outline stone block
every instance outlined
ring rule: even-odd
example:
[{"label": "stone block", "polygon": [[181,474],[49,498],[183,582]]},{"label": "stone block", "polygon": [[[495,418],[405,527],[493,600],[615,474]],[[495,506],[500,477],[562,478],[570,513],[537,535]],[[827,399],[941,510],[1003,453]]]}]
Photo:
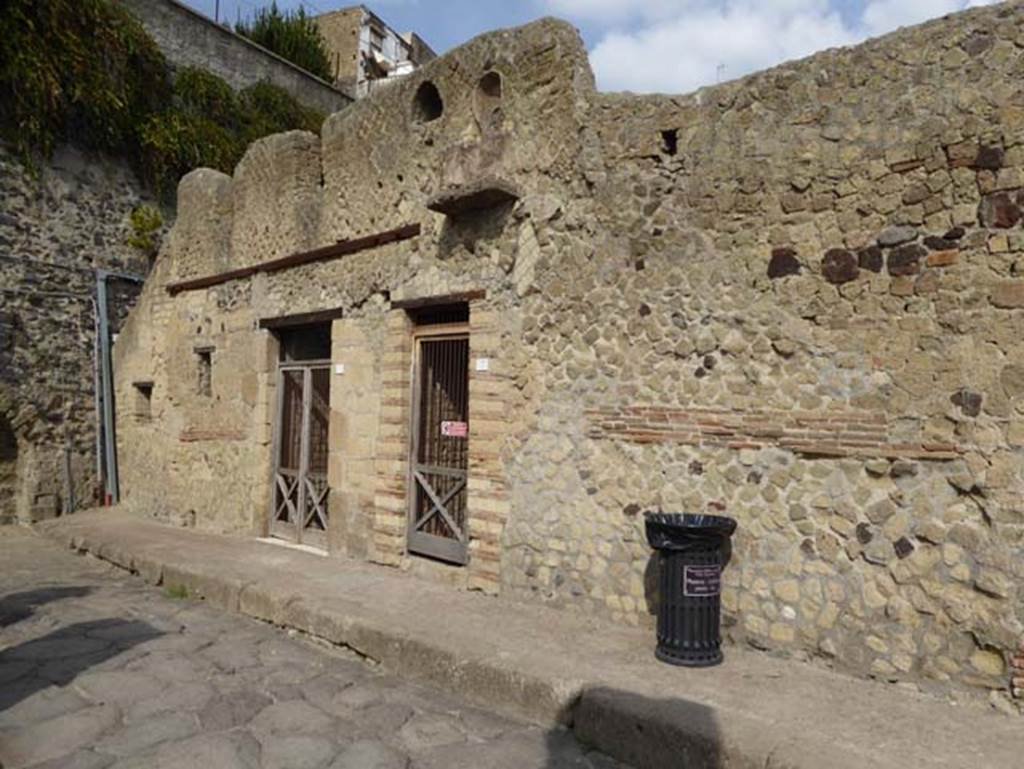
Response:
[{"label": "stone block", "polygon": [[1024,307],[1024,281],[1007,281],[998,284],[992,288],[990,295],[990,301],[995,306],[1004,309],[1013,309]]}]

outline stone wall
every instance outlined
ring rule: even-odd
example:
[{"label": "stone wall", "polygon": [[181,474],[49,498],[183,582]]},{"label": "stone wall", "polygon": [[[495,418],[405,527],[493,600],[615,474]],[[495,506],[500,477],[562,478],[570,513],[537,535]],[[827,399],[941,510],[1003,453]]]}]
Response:
[{"label": "stone wall", "polygon": [[[63,147],[49,160],[30,170],[1,148],[0,154],[0,294],[0,521],[37,520],[67,512],[72,496],[76,507],[90,507],[98,502],[94,392],[96,268],[145,277],[150,259],[126,243],[133,232],[130,222],[131,210],[150,201],[134,175],[119,163]],[[114,334],[118,331],[140,288],[134,282],[110,279],[108,309]]]},{"label": "stone wall", "polygon": [[[326,121],[321,137],[294,132],[257,141],[231,177],[206,170],[188,175],[179,188],[179,219],[117,349],[121,403],[137,382],[153,382],[152,413],[144,422],[118,415],[128,502],[216,530],[267,531],[277,342],[258,320],[340,307],[332,332],[332,357],[345,371],[331,376],[330,550],[422,572],[461,585],[648,625],[656,602],[641,512],[654,509],[725,513],[740,521],[723,597],[728,635],[736,641],[942,692],[1005,693],[1009,658],[1024,630],[1021,391],[1024,128],[1020,84],[1024,7],[1017,2],[969,12],[679,98],[597,94],[576,32],[553,20],[484,36]],[[458,570],[410,556],[406,549],[411,351],[409,301],[441,302],[453,295],[469,296],[471,360],[487,359],[485,370],[470,365],[469,566]],[[423,225],[419,237],[334,259],[170,295],[165,286],[410,223]],[[472,190],[514,190],[519,200],[443,217],[425,206],[439,194],[472,202]],[[213,400],[196,392],[196,350],[214,348]]]},{"label": "stone wall", "polygon": [[[879,677],[1004,687],[1007,652],[1021,635],[1024,514],[1024,390],[1020,388],[1024,241],[1018,205],[1024,170],[1024,114],[1020,107],[1022,11],[1015,3],[953,17],[680,98],[599,96],[591,118],[608,164],[594,172],[594,216],[573,239],[586,255],[579,262],[564,259],[541,288],[540,304],[561,306],[573,322],[554,341],[535,331],[555,380],[550,389],[572,395],[543,406],[567,431],[585,426],[587,438],[558,443],[540,434],[526,443],[523,468],[557,450],[580,477],[555,499],[543,478],[524,487],[523,504],[543,493],[549,501],[531,509],[570,504],[590,526],[567,542],[557,564],[536,555],[539,521],[509,531],[509,562],[524,588],[567,603],[579,592],[628,621],[649,609],[636,514],[650,508],[728,513],[741,521],[724,597],[733,637],[767,649],[797,649]],[[607,542],[618,528],[623,542]]]},{"label": "stone wall", "polygon": [[297,66],[234,32],[229,24],[219,24],[175,0],[118,0],[137,17],[174,67],[197,67],[215,74],[237,91],[265,80],[284,89],[302,104],[328,114],[341,109],[351,101],[347,95]]}]

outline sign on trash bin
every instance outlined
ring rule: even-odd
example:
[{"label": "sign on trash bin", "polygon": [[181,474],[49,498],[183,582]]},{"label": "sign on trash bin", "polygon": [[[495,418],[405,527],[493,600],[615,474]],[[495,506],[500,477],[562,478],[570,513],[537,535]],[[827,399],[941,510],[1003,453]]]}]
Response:
[{"label": "sign on trash bin", "polygon": [[721,588],[721,565],[690,565],[684,566],[683,582],[684,596],[689,597],[700,597],[719,596]]}]

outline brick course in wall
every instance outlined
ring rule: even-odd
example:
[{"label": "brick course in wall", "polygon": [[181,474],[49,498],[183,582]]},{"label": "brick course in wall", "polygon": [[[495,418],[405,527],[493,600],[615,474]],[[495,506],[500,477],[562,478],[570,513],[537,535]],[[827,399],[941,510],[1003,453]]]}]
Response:
[{"label": "brick course in wall", "polygon": [[775,447],[810,456],[851,457],[882,457],[891,459],[952,460],[964,455],[966,449],[955,444],[934,442],[907,443],[893,440],[887,415],[851,412],[795,412],[756,410],[740,413],[728,410],[707,408],[677,409],[648,406],[628,406],[617,409],[593,409],[586,413],[592,424],[588,435],[598,439],[616,439],[638,444],[659,443],[678,443],[696,446],[756,449]]}]

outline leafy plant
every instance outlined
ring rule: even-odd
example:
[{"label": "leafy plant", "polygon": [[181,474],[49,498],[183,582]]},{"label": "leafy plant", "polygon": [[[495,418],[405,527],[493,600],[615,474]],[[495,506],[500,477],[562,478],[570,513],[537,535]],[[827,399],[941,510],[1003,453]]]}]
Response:
[{"label": "leafy plant", "polygon": [[158,245],[156,235],[164,223],[160,210],[152,206],[143,204],[133,209],[130,215],[130,222],[132,229],[132,234],[127,241],[129,245],[139,250],[149,257],[155,256]]},{"label": "leafy plant", "polygon": [[306,14],[301,6],[297,11],[281,12],[274,1],[270,6],[258,9],[250,19],[236,24],[236,32],[324,80],[333,81],[330,58],[325,42],[314,20]]},{"label": "leafy plant", "polygon": [[267,82],[261,82],[242,90],[240,94],[242,129],[247,144],[256,139],[269,134],[294,129],[301,129],[317,132],[326,117],[318,111],[302,106],[284,90]]},{"label": "leafy plant", "polygon": [[169,195],[180,177],[195,167],[207,167],[231,173],[251,142],[269,134],[296,129],[318,131],[325,115],[301,105],[283,89],[268,83],[260,83],[236,93],[222,80],[202,70],[182,69],[175,80],[173,103],[167,110],[150,116],[140,128],[141,161],[145,175],[162,195]]},{"label": "leafy plant", "polygon": [[[112,0],[5,0],[0,10],[0,138],[29,162],[34,152],[49,155],[58,143],[69,142],[127,158],[156,192],[170,198],[180,177],[196,167],[206,166],[230,173],[250,142],[267,134],[299,128],[317,131],[324,115],[301,105],[284,90],[265,82],[235,93],[225,81],[199,68],[182,68],[173,79],[161,51],[136,20]],[[140,248],[148,248],[145,233],[134,233]]]},{"label": "leafy plant", "polygon": [[170,80],[164,56],[136,19],[110,0],[6,0],[0,18],[0,137],[26,157],[33,151],[51,152],[56,144],[70,138],[86,148],[117,151],[135,148],[135,126],[138,119],[167,101],[170,93]]}]

